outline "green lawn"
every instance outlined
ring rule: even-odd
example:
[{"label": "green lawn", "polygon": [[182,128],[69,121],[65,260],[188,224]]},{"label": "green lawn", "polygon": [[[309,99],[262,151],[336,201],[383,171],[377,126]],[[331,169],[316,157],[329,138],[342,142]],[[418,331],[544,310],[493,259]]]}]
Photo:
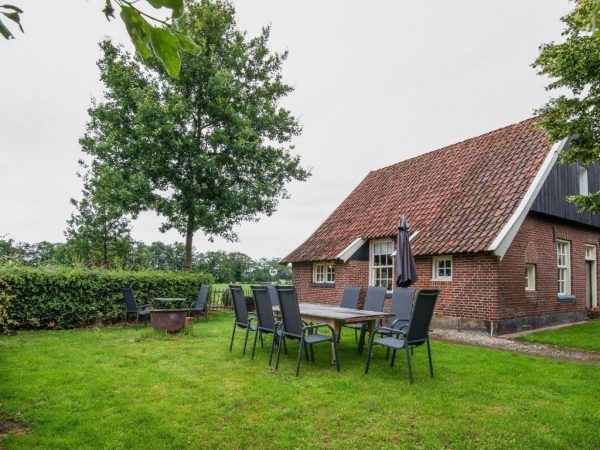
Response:
[{"label": "green lawn", "polygon": [[519,337],[518,339],[522,341],[555,345],[556,346],[577,348],[594,351],[600,351],[600,320],[597,320],[553,330],[542,331]]},{"label": "green lawn", "polygon": [[415,351],[416,384],[409,385],[403,356],[394,370],[383,362],[383,348],[376,352],[369,375],[363,375],[364,358],[356,354],[353,336],[348,332],[341,341],[342,370],[339,374],[329,365],[330,353],[327,344],[315,347],[316,365],[305,363],[300,378],[295,378],[293,355],[286,356],[278,372],[267,366],[267,349],[260,351],[254,361],[241,357],[241,340],[237,340],[233,353],[227,352],[232,316],[226,313],[196,324],[192,334],[173,337],[156,334],[149,328],[127,329],[116,327],[88,331],[20,332],[16,336],[0,338],[0,411],[13,418],[18,417],[31,431],[25,436],[7,435],[0,443],[0,447],[11,449],[57,448],[62,449],[104,448],[116,449],[257,448],[598,448],[600,421],[600,367],[555,361],[473,347],[433,342],[436,378],[428,377],[426,353],[422,348]]}]

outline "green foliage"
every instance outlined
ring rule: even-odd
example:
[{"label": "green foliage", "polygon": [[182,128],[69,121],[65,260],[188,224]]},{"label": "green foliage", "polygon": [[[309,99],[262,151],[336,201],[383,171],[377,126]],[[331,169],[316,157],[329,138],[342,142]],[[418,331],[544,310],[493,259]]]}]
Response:
[{"label": "green foliage", "polygon": [[[90,118],[85,136],[80,140],[84,152],[91,157],[91,169],[99,190],[109,188],[110,201],[134,214],[144,210],[152,210],[166,219],[160,230],[175,229],[186,236],[186,269],[191,267],[193,234],[198,231],[232,240],[238,238],[233,228],[242,222],[255,220],[258,214],[273,214],[280,199],[289,197],[285,185],[292,180],[305,180],[310,173],[300,166],[299,157],[293,154],[292,138],[300,133],[300,127],[295,117],[278,103],[293,89],[282,81],[281,72],[287,53],[273,53],[268,50],[269,28],[265,28],[258,37],[250,39],[236,26],[233,6],[228,3],[204,1],[188,4],[188,11],[177,21],[181,34],[172,35],[166,30],[150,32],[150,43],[160,60],[174,71],[181,71],[178,79],[166,76],[160,63],[150,57],[147,68],[141,62],[107,40],[100,44],[103,54],[99,66],[105,89],[103,101],[94,103],[89,110]],[[191,51],[181,54],[181,66],[176,58],[167,59],[177,46]]]},{"label": "green foliage", "polygon": [[[163,271],[145,271],[135,272],[57,268],[53,269],[6,266],[0,266],[0,278],[5,284],[0,283],[0,323],[2,322],[1,307],[4,303],[8,321],[17,328],[23,329],[34,328],[71,328],[98,323],[109,323],[122,319],[123,305],[123,295],[120,289],[124,286],[131,286],[134,290],[137,302],[146,305],[153,297],[183,297],[193,301],[201,284],[214,282],[213,276],[202,273],[175,273]],[[6,301],[8,295],[11,301]]]},{"label": "green foliage", "polygon": [[[569,137],[573,137],[570,147],[560,152],[559,159],[561,163],[579,163],[588,165],[600,162],[600,37],[594,23],[598,8],[598,0],[578,0],[574,10],[561,19],[566,27],[563,33],[565,40],[559,43],[552,42],[541,46],[539,56],[533,65],[540,74],[552,78],[547,89],[565,92],[553,98],[536,112],[539,126],[548,132],[551,140],[558,141]],[[569,200],[575,202],[582,211],[600,212],[600,191],[586,196],[579,195],[569,197]]]},{"label": "green foliage", "polygon": [[[279,265],[280,258],[263,258],[253,259],[243,253],[221,251],[198,253],[194,251],[192,255],[192,271],[212,274],[217,282],[224,283],[278,282],[291,280],[291,267]],[[0,264],[25,265],[31,267],[53,267],[57,266],[81,268],[99,266],[89,254],[96,255],[91,244],[77,239],[72,239],[66,243],[52,243],[45,241],[34,243],[16,242],[11,239],[3,239],[0,235]],[[151,270],[181,271],[183,267],[184,244],[180,243],[167,244],[157,241],[148,245],[142,242],[131,241],[131,245],[121,248],[111,248],[106,268],[132,270]]]},{"label": "green foliage", "polygon": [[[157,9],[166,8],[171,10],[171,17],[163,20],[149,14],[138,7],[139,0],[104,0],[104,7],[102,11],[107,19],[110,20],[115,17],[115,5],[121,9],[120,16],[125,25],[131,40],[142,59],[147,60],[154,55],[162,64],[167,73],[177,79],[181,62],[180,50],[194,54],[198,54],[199,48],[190,36],[185,35],[179,31],[177,21],[184,12],[184,0],[146,0],[148,4]],[[24,11],[13,5],[5,4],[0,6],[0,13],[16,24],[23,33],[20,16]],[[0,20],[0,34],[6,39],[13,39],[14,36],[6,25]]]},{"label": "green foliage", "polygon": [[9,309],[11,305],[12,295],[9,293],[10,287],[4,280],[0,274],[0,335],[9,332],[17,323],[9,317]]},{"label": "green foliage", "polygon": [[130,217],[119,206],[112,203],[98,194],[87,174],[84,178],[83,198],[78,201],[71,199],[71,203],[78,209],[77,213],[73,214],[69,220],[67,229],[65,233],[68,245],[81,263],[87,267],[126,267],[128,256],[131,252],[133,241],[130,235]]},{"label": "green foliage", "polygon": [[[17,25],[22,32],[24,32],[21,22],[20,14],[24,13],[21,9],[13,5],[8,4],[0,5],[0,14],[6,17]],[[14,39],[14,36],[6,25],[0,19],[0,34],[6,39]]]}]

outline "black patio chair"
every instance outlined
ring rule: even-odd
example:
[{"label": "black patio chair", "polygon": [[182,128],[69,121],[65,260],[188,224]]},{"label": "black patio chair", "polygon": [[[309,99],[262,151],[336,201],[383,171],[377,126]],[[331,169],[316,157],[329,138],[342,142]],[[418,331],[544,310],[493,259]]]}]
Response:
[{"label": "black patio chair", "polygon": [[[299,376],[303,348],[308,360],[308,350],[310,349],[310,358],[314,363],[314,354],[313,345],[322,342],[329,342],[333,343],[337,372],[340,368],[339,357],[337,347],[337,338],[335,332],[331,326],[327,324],[323,324],[305,325],[301,319],[297,295],[294,287],[278,286],[277,291],[279,295],[280,308],[282,320],[282,329],[277,330],[279,337],[277,341],[277,352],[276,369],[278,369],[282,344],[287,339],[299,340],[299,348],[297,360],[296,375]],[[324,327],[330,328],[331,336],[316,333],[318,329]]]},{"label": "black patio chair", "polygon": [[262,334],[272,334],[272,342],[269,355],[269,365],[271,365],[275,342],[279,336],[276,332],[281,325],[281,322],[277,322],[275,319],[269,291],[266,286],[251,286],[255,303],[258,326],[257,324],[258,331],[255,335],[251,358],[254,359],[255,351],[257,340],[260,337],[262,347],[263,343]]},{"label": "black patio chair", "polygon": [[346,286],[343,293],[339,306],[344,308],[357,309],[360,295],[361,287],[357,286]]},{"label": "black patio chair", "polygon": [[142,305],[138,305],[135,299],[133,291],[131,287],[124,287],[122,289],[124,297],[125,306],[124,311],[124,323],[127,327],[127,320],[130,315],[135,314],[135,324],[137,328],[139,325],[139,321],[140,317],[144,319],[145,324],[147,324],[147,321],[150,315],[149,305],[146,304]]},{"label": "black patio chair", "polygon": [[[404,349],[406,356],[409,375],[410,383],[414,383],[413,373],[411,359],[411,350],[426,343],[427,347],[430,372],[432,378],[434,376],[430,345],[429,330],[439,290],[418,290],[409,323],[399,328],[381,327],[377,329],[372,333],[370,338],[365,369],[365,374],[368,373],[369,366],[372,355],[372,351],[373,345],[379,345],[393,349],[393,354],[391,364],[393,368],[397,349]],[[377,333],[381,334],[381,330],[390,334],[377,339],[373,339]]]},{"label": "black patio chair", "polygon": [[[385,287],[380,287],[368,286],[364,307],[363,307],[364,310],[382,312],[385,300],[385,296],[387,291]],[[364,347],[364,340],[368,324],[363,322],[357,323],[347,324],[343,326],[355,330],[355,341],[358,340],[358,352],[362,354]],[[357,334],[360,330],[360,339],[357,339]]]},{"label": "black patio chair", "polygon": [[193,304],[188,313],[189,316],[200,315],[204,316],[207,321],[208,319],[208,307],[207,302],[209,290],[209,286],[210,285],[206,284],[201,285],[195,304]]},{"label": "black patio chair", "polygon": [[[393,291],[390,308],[390,313],[394,314],[394,317],[387,319],[387,328],[394,328],[398,329],[405,325],[407,325],[410,321],[416,289],[412,288],[396,287]],[[386,330],[381,330],[381,334],[389,334]]]},{"label": "black patio chair", "polygon": [[[360,295],[361,288],[358,286],[346,286],[343,293],[339,306],[344,308],[357,309]],[[338,336],[338,341],[339,343],[342,334],[340,329]],[[355,340],[356,338],[356,328],[355,330]]]},{"label": "black patio chair", "polygon": [[279,306],[279,303],[277,290],[275,285],[267,285],[266,288],[268,292],[270,301],[272,307]]},{"label": "black patio chair", "polygon": [[[390,310],[389,312],[394,314],[394,317],[386,319],[386,324],[387,328],[398,329],[409,323],[412,312],[414,298],[416,289],[412,288],[396,287],[393,291],[391,302]],[[387,336],[392,334],[382,328],[378,333],[378,334]],[[389,358],[390,348],[387,349],[386,356],[386,360]]]},{"label": "black patio chair", "polygon": [[236,329],[239,328],[246,330],[243,350],[242,354],[245,355],[249,333],[250,331],[257,332],[258,330],[257,325],[251,323],[256,320],[256,314],[248,312],[245,297],[241,286],[237,285],[229,285],[230,291],[233,301],[235,316],[229,351],[232,351]]}]

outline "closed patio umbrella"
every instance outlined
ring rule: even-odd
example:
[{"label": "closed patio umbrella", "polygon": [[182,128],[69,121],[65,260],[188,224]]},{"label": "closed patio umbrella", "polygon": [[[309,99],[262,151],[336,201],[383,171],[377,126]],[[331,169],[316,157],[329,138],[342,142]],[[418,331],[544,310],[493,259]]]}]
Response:
[{"label": "closed patio umbrella", "polygon": [[416,265],[411,251],[409,239],[408,224],[405,217],[401,216],[399,220],[398,227],[397,243],[395,267],[396,273],[396,286],[401,287],[408,287],[418,280]]}]

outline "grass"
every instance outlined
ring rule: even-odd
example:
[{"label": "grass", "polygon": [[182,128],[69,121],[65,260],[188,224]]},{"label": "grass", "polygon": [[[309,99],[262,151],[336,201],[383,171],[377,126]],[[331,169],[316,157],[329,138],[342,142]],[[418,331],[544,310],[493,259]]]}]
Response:
[{"label": "grass", "polygon": [[561,347],[568,347],[600,352],[600,320],[596,320],[561,328],[553,330],[542,331],[518,337],[519,340],[526,342],[549,344]]},{"label": "grass", "polygon": [[363,375],[364,358],[356,354],[352,333],[343,335],[341,347],[342,372],[338,373],[330,366],[330,352],[327,345],[315,346],[316,364],[304,363],[300,378],[294,377],[294,343],[277,373],[267,365],[268,348],[259,351],[254,361],[241,356],[241,339],[237,340],[232,354],[228,352],[232,315],[223,312],[195,325],[193,332],[180,336],[156,335],[150,328],[126,329],[119,327],[73,331],[24,332],[0,339],[0,413],[19,421],[28,432],[24,435],[7,434],[0,443],[0,447],[11,449],[51,448],[56,449],[108,448],[113,449],[260,448],[598,448],[600,420],[600,367],[556,361],[434,341],[432,348],[437,377],[429,379],[425,349],[415,349],[416,384],[409,385],[404,357],[393,370],[383,360],[383,348],[376,352],[369,375]]}]

